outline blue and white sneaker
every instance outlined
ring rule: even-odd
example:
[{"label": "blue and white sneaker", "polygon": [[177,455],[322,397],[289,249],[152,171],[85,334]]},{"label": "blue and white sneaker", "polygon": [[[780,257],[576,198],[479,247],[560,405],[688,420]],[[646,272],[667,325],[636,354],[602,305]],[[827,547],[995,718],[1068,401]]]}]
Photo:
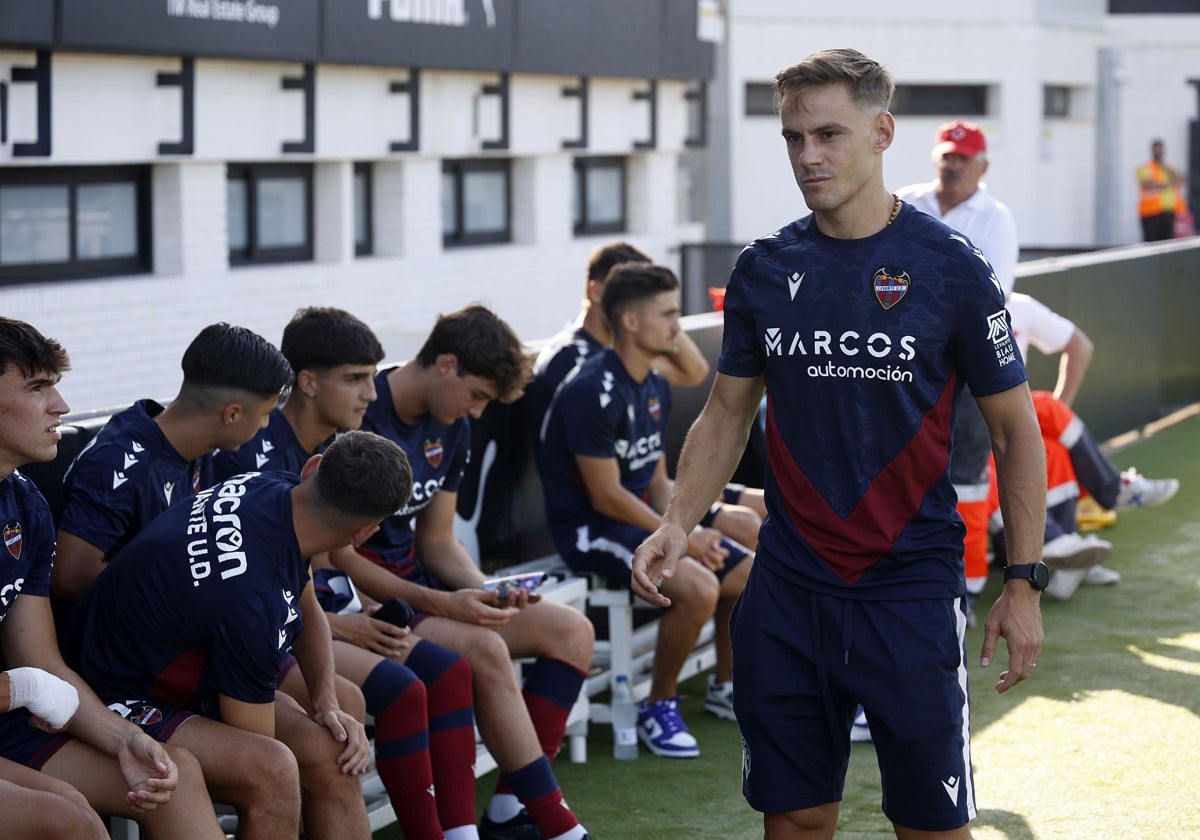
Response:
[{"label": "blue and white sneaker", "polygon": [[654,755],[671,758],[694,758],[700,755],[697,742],[687,728],[678,711],[678,697],[647,704],[645,700],[638,702],[638,736]]},{"label": "blue and white sneaker", "polygon": [[851,731],[850,738],[851,742],[871,742],[872,738],[870,730],[863,707],[859,704]]}]

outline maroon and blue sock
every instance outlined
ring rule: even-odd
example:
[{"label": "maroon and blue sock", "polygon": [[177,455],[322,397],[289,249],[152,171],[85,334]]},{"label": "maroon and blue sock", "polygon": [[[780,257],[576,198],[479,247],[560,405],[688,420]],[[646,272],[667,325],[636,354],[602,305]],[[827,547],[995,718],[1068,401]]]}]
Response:
[{"label": "maroon and blue sock", "polygon": [[369,674],[362,687],[367,710],[374,718],[374,738],[377,770],[387,792],[405,836],[411,840],[437,840],[443,836],[433,789],[434,781],[431,766],[427,727],[425,686],[410,669],[392,660],[384,659]]},{"label": "maroon and blue sock", "polygon": [[476,784],[473,766],[475,761],[476,749],[473,708],[473,683],[471,669],[466,659],[427,640],[421,640],[410,653],[406,663],[421,679],[426,688],[429,729],[429,746],[437,795],[437,808],[443,829],[476,824],[475,797]]},{"label": "maroon and blue sock", "polygon": [[549,758],[542,756],[524,768],[503,776],[502,780],[520,800],[544,837],[550,838],[565,834],[580,823],[565,802],[560,788],[553,774]]}]

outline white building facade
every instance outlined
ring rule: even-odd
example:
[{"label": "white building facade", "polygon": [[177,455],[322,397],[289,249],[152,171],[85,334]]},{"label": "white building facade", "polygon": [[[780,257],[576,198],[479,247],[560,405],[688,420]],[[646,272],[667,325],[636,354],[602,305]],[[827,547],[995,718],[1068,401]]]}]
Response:
[{"label": "white building facade", "polygon": [[118,405],[142,396],[171,396],[179,385],[181,352],[202,326],[221,320],[246,326],[275,342],[297,307],[336,304],[372,324],[393,361],[414,355],[437,315],[476,301],[488,304],[526,339],[546,338],[573,317],[581,298],[587,254],[597,245],[623,237],[668,265],[676,261],[679,242],[703,240],[704,227],[688,218],[689,180],[679,163],[688,149],[702,144],[702,85],[711,73],[712,44],[698,38],[700,15],[695,0],[585,0],[565,6],[553,0],[195,0],[62,0],[61,4],[0,0],[0,314],[29,321],[67,346],[74,363],[62,389],[76,410]]},{"label": "white building facade", "polygon": [[934,0],[913,3],[861,0],[840,4],[805,4],[801,13],[793,0],[727,0],[726,42],[718,55],[718,73],[711,90],[714,124],[710,138],[710,236],[717,241],[743,242],[769,232],[807,211],[789,168],[776,117],[762,108],[762,91],[778,70],[822,48],[850,46],[887,65],[900,88],[894,104],[898,134],[885,160],[884,177],[895,187],[934,178],[929,155],[938,125],[959,117],[977,122],[987,134],[991,164],[985,182],[1015,213],[1022,247],[1062,249],[1103,247],[1140,241],[1134,168],[1148,158],[1151,138],[1164,138],[1170,163],[1188,170],[1189,132],[1197,117],[1197,90],[1191,80],[1200,76],[1200,3],[1183,0],[1014,0],[1004,3],[968,3]]}]

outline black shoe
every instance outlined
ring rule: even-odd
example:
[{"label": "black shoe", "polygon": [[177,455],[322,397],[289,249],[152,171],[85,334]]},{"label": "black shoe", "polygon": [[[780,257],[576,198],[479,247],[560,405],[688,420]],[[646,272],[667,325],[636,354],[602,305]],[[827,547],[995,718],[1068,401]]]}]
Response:
[{"label": "black shoe", "polygon": [[542,840],[543,836],[537,826],[526,810],[522,809],[514,818],[502,823],[493,822],[485,811],[479,822],[479,832],[480,840]]}]

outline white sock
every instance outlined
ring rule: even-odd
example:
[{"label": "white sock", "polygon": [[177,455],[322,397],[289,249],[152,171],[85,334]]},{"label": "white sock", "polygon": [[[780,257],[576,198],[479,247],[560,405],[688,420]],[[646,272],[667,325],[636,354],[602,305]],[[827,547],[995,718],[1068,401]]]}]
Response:
[{"label": "white sock", "polygon": [[444,840],[479,840],[478,829],[476,825],[466,825],[444,831]]},{"label": "white sock", "polygon": [[487,815],[493,822],[498,823],[508,822],[520,813],[522,806],[519,799],[514,794],[495,794],[487,810]]}]

